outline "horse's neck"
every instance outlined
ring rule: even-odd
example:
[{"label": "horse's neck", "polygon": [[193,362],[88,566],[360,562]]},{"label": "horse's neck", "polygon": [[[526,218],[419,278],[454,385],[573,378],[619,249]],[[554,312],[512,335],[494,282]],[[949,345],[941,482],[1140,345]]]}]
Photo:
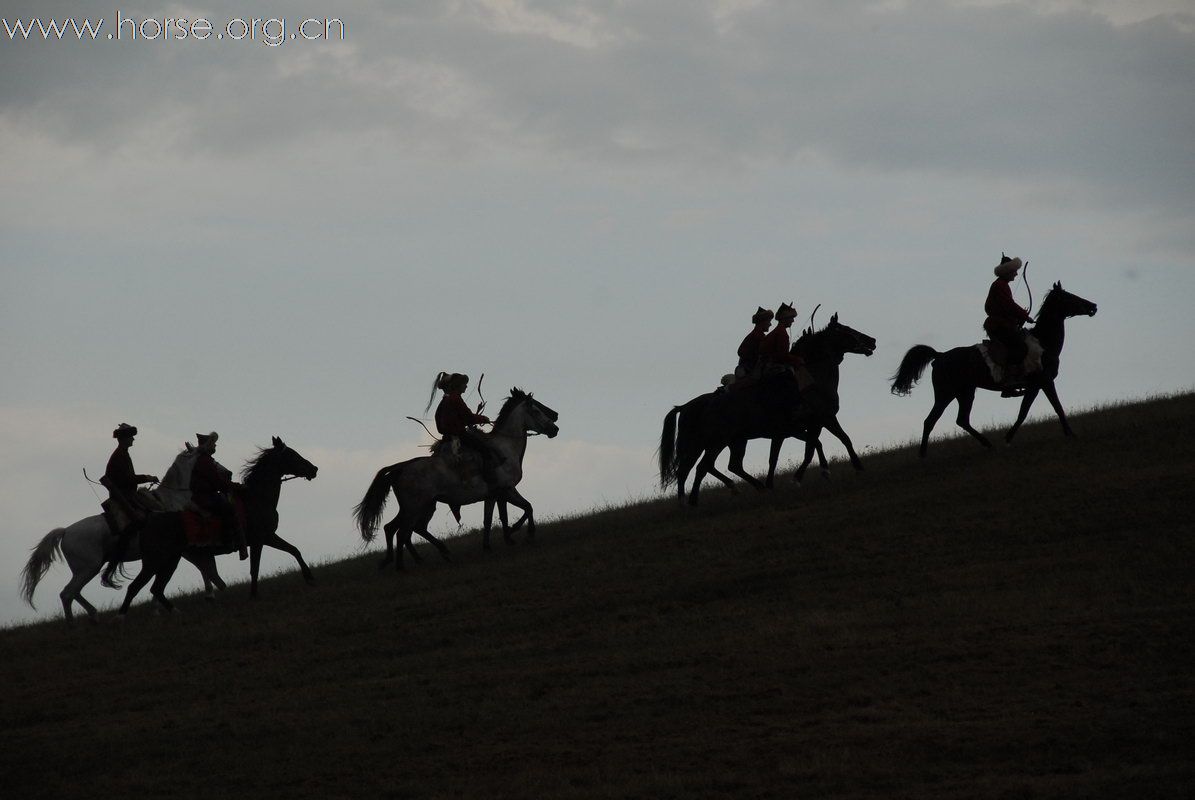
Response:
[{"label": "horse's neck", "polygon": [[273,508],[277,508],[280,496],[282,478],[281,474],[270,466],[266,465],[258,468],[251,479],[244,482],[246,499],[257,505],[267,505]]},{"label": "horse's neck", "polygon": [[502,429],[496,429],[491,434],[491,438],[503,449],[509,451],[509,456],[513,456],[521,465],[526,451],[528,437],[526,431],[519,425],[503,425]]},{"label": "horse's neck", "polygon": [[1039,315],[1039,322],[1029,331],[1039,342],[1042,346],[1044,351],[1059,355],[1063,348],[1065,337],[1065,318],[1046,309],[1045,313]]}]

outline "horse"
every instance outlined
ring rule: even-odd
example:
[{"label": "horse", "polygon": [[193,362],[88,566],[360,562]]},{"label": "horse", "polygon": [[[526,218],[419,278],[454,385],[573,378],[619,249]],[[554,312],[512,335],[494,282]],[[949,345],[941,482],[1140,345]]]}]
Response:
[{"label": "horse", "polygon": [[[504,502],[522,509],[528,524],[528,540],[534,540],[535,526],[531,504],[515,489],[522,477],[522,464],[529,434],[542,434],[552,439],[559,433],[557,413],[518,388],[513,388],[494,421],[490,439],[491,445],[505,456],[505,461],[495,468],[496,482],[489,486],[480,473],[480,457],[468,450],[455,458],[442,447],[436,453],[387,466],[377,472],[364,497],[354,508],[354,516],[363,541],[368,544],[373,540],[389,495],[392,490],[399,505],[398,514],[383,526],[386,539],[386,554],[379,568],[394,562],[396,571],[403,568],[402,547],[413,552],[412,535],[416,533],[433,544],[446,560],[451,560],[447,547],[427,530],[437,502],[460,506],[486,501],[487,509],[483,546],[488,550],[492,505],[497,503],[504,522],[504,535],[508,543],[512,542],[505,524]],[[461,466],[471,467],[471,474],[461,474]],[[401,536],[397,550],[393,544],[396,534]]]},{"label": "horse", "polygon": [[[98,621],[98,613],[95,607],[83,597],[82,590],[102,569],[117,540],[102,513],[82,519],[69,526],[52,530],[33,548],[29,559],[22,572],[22,597],[34,609],[33,594],[38,584],[54,560],[61,557],[72,571],[72,577],[60,594],[66,622],[73,622],[73,603],[77,602],[86,612],[92,622]],[[196,454],[189,444],[177,455],[158,486],[151,490],[142,488],[137,491],[145,506],[158,511],[178,510],[186,507],[190,500],[189,480]],[[187,553],[187,557],[203,574],[208,597],[214,597],[213,587],[222,590],[227,587],[216,570],[214,560],[209,553]],[[128,543],[122,563],[137,561],[141,558],[138,543],[135,539]]]},{"label": "horse", "polygon": [[[929,435],[949,403],[958,400],[957,424],[987,448],[992,448],[991,442],[970,424],[970,415],[976,390],[1001,391],[1004,387],[996,383],[982,354],[976,346],[957,347],[941,353],[926,345],[918,344],[908,350],[892,380],[891,393],[907,396],[920,378],[926,366],[933,364],[932,379],[934,391],[934,404],[924,422],[919,456],[926,457]],[[1044,392],[1060,420],[1065,437],[1074,436],[1055,388],[1065,336],[1065,319],[1078,316],[1094,316],[1098,309],[1096,304],[1064,290],[1060,282],[1056,282],[1043,301],[1035,325],[1028,331],[1043,346],[1042,371],[1028,374],[1018,417],[1004,437],[1009,444],[1025,419],[1038,393]]]},{"label": "horse", "polygon": [[[316,477],[318,468],[275,436],[270,447],[260,448],[255,456],[247,462],[242,471],[242,488],[237,492],[245,507],[246,541],[250,551],[251,597],[257,598],[261,549],[267,545],[291,554],[298,562],[303,578],[308,585],[313,585],[316,579],[298,549],[277,534],[279,518],[277,510],[282,482],[292,477],[300,477],[310,481]],[[231,545],[195,547],[188,544],[184,530],[181,511],[150,515],[139,537],[142,569],[130,584],[118,614],[124,616],[140,589],[153,578],[151,594],[165,610],[172,611],[174,606],[165,595],[164,591],[181,558],[194,554],[216,555],[229,553],[236,549]]]},{"label": "horse", "polygon": [[[839,322],[837,313],[821,331],[807,330],[791,348],[791,352],[802,356],[815,383],[802,393],[793,374],[787,371],[765,376],[757,383],[737,389],[705,395],[673,409],[665,418],[659,451],[660,481],[665,486],[677,482],[678,500],[684,501],[684,482],[690,469],[698,465],[688,503],[697,505],[701,481],[708,472],[729,485],[730,479],[714,470],[714,462],[723,449],[731,448],[729,470],[757,489],[770,488],[774,483],[774,475],[783,439],[791,436],[806,439],[806,456],[795,477],[799,480],[815,452],[819,453],[823,474],[828,472],[820,445],[820,432],[824,428],[839,438],[847,449],[853,467],[862,470],[862,465],[846,432],[837,420],[839,365],[847,352],[869,356],[875,351],[876,339]],[[772,439],[768,480],[762,484],[741,467],[747,442],[753,438]]]}]

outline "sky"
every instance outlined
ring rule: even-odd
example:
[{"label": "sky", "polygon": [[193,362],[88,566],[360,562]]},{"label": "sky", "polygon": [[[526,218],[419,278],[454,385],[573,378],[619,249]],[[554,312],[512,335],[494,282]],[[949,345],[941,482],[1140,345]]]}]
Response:
[{"label": "sky", "polygon": [[[522,490],[544,519],[658,495],[652,462],[665,412],[718,384],[757,307],[794,301],[804,325],[815,306],[879,340],[876,355],[843,362],[841,420],[861,453],[918,437],[932,389],[891,397],[886,379],[912,344],[946,348],[979,340],[984,297],[1002,251],[1025,259],[1037,301],[1055,281],[1099,305],[1099,315],[1070,322],[1058,391],[1069,409],[1195,387],[1195,321],[1195,9],[1188,0],[773,2],[766,0],[415,0],[385,4],[326,0],[297,12],[274,2],[117,4],[126,19],[209,19],[217,32],[239,15],[285,18],[287,38],[305,17],[342,19],[345,33],[327,40],[137,39],[104,40],[116,27],[114,4],[0,2],[0,18],[105,18],[97,41],[0,39],[0,613],[0,624],[54,617],[68,570],[58,563],[38,587],[35,612],[18,598],[18,573],[37,540],[99,509],[81,470],[101,475],[120,421],[141,429],[132,454],[138,472],[163,474],[186,439],[214,429],[221,434],[217,458],[236,470],[275,434],[321,468],[317,480],[284,485],[280,532],[316,563],[362,552],[350,515],[378,467],[422,454],[429,437],[406,416],[421,416],[438,370],[482,374],[490,411],[517,385],[560,412],[560,437],[530,441]],[[1018,404],[986,394],[972,413],[978,425],[1010,424]],[[110,607],[123,596],[92,583],[88,599]],[[292,568],[290,557],[266,550],[264,572]],[[748,467],[766,467],[766,445],[748,448]],[[220,562],[225,578],[248,574],[235,557]],[[175,590],[196,586],[193,569],[182,567]],[[432,530],[455,530],[442,513]]]}]

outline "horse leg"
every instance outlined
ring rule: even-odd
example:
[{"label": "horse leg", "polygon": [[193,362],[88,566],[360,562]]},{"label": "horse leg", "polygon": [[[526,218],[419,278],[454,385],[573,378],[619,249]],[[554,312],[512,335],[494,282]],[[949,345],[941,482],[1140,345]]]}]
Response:
[{"label": "horse leg", "polygon": [[1042,383],[1042,389],[1057,414],[1063,429],[1064,435],[1071,438],[1075,435],[1068,422],[1054,383],[1051,379],[1050,381]]},{"label": "horse leg", "polygon": [[677,458],[676,481],[678,496],[678,502],[683,506],[685,502],[686,493],[685,490],[685,483],[689,473],[693,468],[700,453],[683,452],[678,454]]},{"label": "horse leg", "polygon": [[142,561],[143,565],[139,573],[128,586],[124,599],[118,613],[122,617],[126,615],[133,600],[139,591],[154,577],[155,569],[143,553]]},{"label": "horse leg", "polygon": [[174,606],[166,596],[165,591],[168,582],[174,573],[181,559],[182,552],[169,554],[164,563],[157,571],[151,589],[151,594],[158,603],[168,612],[174,612]]},{"label": "horse leg", "polygon": [[416,528],[412,531],[419,534],[424,539],[436,547],[443,559],[448,562],[452,562],[451,554],[446,545],[439,539],[426,530],[426,525],[421,528]]},{"label": "horse leg", "polygon": [[378,567],[380,571],[391,563],[395,559],[394,544],[394,539],[398,525],[399,519],[397,515],[390,522],[386,523],[383,527],[386,545],[386,551],[384,556]]},{"label": "horse leg", "polygon": [[225,583],[219,575],[217,569],[214,555],[206,551],[201,553],[188,551],[183,553],[183,557],[197,568],[203,577],[205,592],[205,600],[214,601],[216,590],[223,591],[227,588]]},{"label": "horse leg", "polygon": [[697,464],[692,487],[689,497],[688,502],[690,506],[694,506],[698,505],[700,485],[706,474],[713,470],[713,465],[722,448],[720,447],[715,450],[714,448],[708,448],[702,458]]},{"label": "horse leg", "polygon": [[487,497],[484,502],[483,513],[483,550],[487,551],[491,550],[490,538],[495,500],[491,497]]},{"label": "horse leg", "polygon": [[[274,531],[264,538],[262,545],[266,545],[289,554],[296,559],[305,583],[310,586],[314,586],[316,582],[315,576],[297,547],[285,540]],[[258,546],[258,554],[262,546]],[[253,573],[256,577],[256,568]]]},{"label": "horse leg", "polygon": [[959,408],[956,421],[959,427],[966,431],[979,441],[984,447],[990,449],[992,446],[990,441],[972,426],[969,419],[976,391],[972,388],[960,394],[958,401]]},{"label": "horse leg", "polygon": [[813,426],[807,429],[805,443],[805,450],[802,462],[794,473],[793,480],[799,487],[802,481],[806,470],[811,462],[815,451],[822,458],[821,463],[823,474],[827,471],[825,466],[824,457],[821,451],[821,446],[818,438],[822,430],[820,426]]},{"label": "horse leg", "polygon": [[933,406],[923,425],[923,434],[918,455],[922,458],[926,457],[929,437],[934,427],[944,412],[946,408],[954,398],[947,395],[935,385],[935,398]]},{"label": "horse leg", "polygon": [[1022,397],[1017,419],[1006,434],[1005,439],[1006,444],[1011,444],[1013,438],[1025,420],[1033,403],[1042,387],[1035,385],[1031,385],[1026,391]]},{"label": "horse leg", "polygon": [[750,485],[758,491],[763,491],[766,486],[745,470],[743,466],[743,460],[745,456],[746,444],[746,440],[733,442],[730,447],[730,455],[728,465],[728,470],[732,473],[742,478]]},{"label": "horse leg", "polygon": [[87,612],[92,622],[97,621],[97,610],[81,596],[81,589],[93,579],[103,567],[104,563],[102,560],[98,565],[90,565],[82,566],[78,572],[73,571],[71,579],[59,594],[63,606],[65,621],[69,624],[73,624],[73,602],[77,601]]},{"label": "horse leg", "polygon": [[[520,522],[515,524],[513,528],[516,531],[523,520],[527,520],[528,525],[527,538],[528,544],[534,541],[536,529],[535,524],[532,505],[513,486],[506,491],[506,500],[520,509],[523,513]],[[512,538],[509,543],[514,543]]]},{"label": "horse leg", "polygon": [[852,442],[835,415],[824,424],[824,428],[830,432],[841,441],[848,453],[852,465],[857,471],[861,471],[865,468],[853,448]]},{"label": "horse leg", "polygon": [[784,437],[775,437],[771,439],[769,453],[769,468],[767,477],[765,481],[766,488],[770,489],[774,488],[774,479],[779,457],[784,441]]}]

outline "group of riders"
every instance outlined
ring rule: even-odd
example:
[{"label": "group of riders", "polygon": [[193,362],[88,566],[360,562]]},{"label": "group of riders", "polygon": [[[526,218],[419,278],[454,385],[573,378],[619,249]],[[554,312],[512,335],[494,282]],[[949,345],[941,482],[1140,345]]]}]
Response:
[{"label": "group of riders", "polygon": [[[752,384],[766,376],[786,372],[795,375],[802,392],[814,382],[799,354],[792,352],[789,330],[798,316],[794,305],[782,302],[775,312],[759,306],[751,319],[753,326],[737,348],[738,363],[733,374],[723,377],[723,391]],[[102,580],[108,585],[132,538],[143,528],[151,511],[138,492],[138,485],[159,483],[158,476],[136,473],[129,452],[138,428],[122,422],[112,433],[117,442],[100,483],[108,489],[109,501],[103,504],[105,516],[117,539]],[[443,393],[434,413],[435,426],[442,438],[437,452],[458,461],[463,449],[479,454],[483,479],[492,484],[505,457],[476,426],[492,423],[480,410],[472,410],[464,398],[470,381],[466,374],[441,372],[437,375],[427,409],[438,391]],[[1028,311],[1015,302],[1011,287],[1023,266],[1021,259],[1002,255],[984,305],[986,317],[982,328],[1007,351],[1003,362],[1012,383],[1041,366],[1033,364],[1023,325],[1035,321]],[[233,506],[232,495],[240,486],[214,459],[219,434],[196,434],[195,459],[190,478],[191,503],[200,514],[219,519],[226,536],[244,560],[247,556],[245,533]]]},{"label": "group of riders", "polygon": [[[138,432],[136,427],[123,422],[111,433],[118,443],[110,457],[100,483],[108,490],[109,498],[102,506],[105,520],[117,538],[101,579],[105,586],[113,586],[113,574],[126,554],[130,541],[141,532],[154,510],[138,491],[140,484],[158,484],[160,480],[156,475],[135,473],[130,451]],[[206,434],[196,434],[195,457],[189,480],[190,499],[193,510],[203,516],[219,519],[223,533],[237,549],[241,560],[248,559],[245,533],[234,508],[232,494],[242,486],[231,479],[231,474],[214,460],[218,437],[216,431]]]},{"label": "group of riders", "polygon": [[[734,372],[723,377],[722,384],[725,389],[751,384],[761,377],[785,371],[795,374],[803,391],[812,383],[812,377],[804,367],[804,359],[798,354],[792,352],[789,331],[797,316],[795,308],[790,303],[782,303],[775,312],[759,306],[751,319],[753,327],[740,344],[737,352],[738,363]],[[1024,380],[1025,375],[1041,369],[1041,363],[1030,358],[1030,349],[1024,325],[1035,321],[1028,310],[1017,304],[1013,297],[1012,286],[1024,265],[1021,259],[1002,254],[1001,261],[994,270],[995,278],[989,289],[984,306],[986,317],[982,327],[993,340],[1004,348],[1004,354],[995,354],[994,359],[1008,377],[1006,393],[1018,392],[1017,380]],[[777,326],[770,330],[773,320]]]}]

